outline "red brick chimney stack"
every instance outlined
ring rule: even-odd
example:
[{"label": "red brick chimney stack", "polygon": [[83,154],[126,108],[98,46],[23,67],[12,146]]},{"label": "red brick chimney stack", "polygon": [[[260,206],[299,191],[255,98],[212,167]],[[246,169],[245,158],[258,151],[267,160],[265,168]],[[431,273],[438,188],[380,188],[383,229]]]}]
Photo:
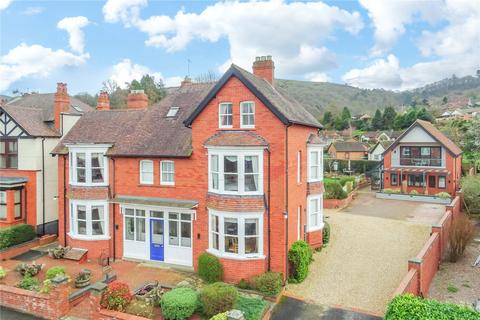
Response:
[{"label": "red brick chimney stack", "polygon": [[101,91],[98,97],[97,101],[97,105],[96,109],[100,111],[106,111],[110,110],[110,105],[109,96],[107,92],[105,91]]},{"label": "red brick chimney stack", "polygon": [[61,125],[61,113],[68,112],[70,108],[70,98],[67,91],[67,84],[65,83],[57,83],[57,90],[54,96],[54,120],[55,128],[60,131]]},{"label": "red brick chimney stack", "polygon": [[144,92],[144,90],[131,90],[131,91],[128,96],[127,101],[127,105],[128,109],[146,109],[148,106],[148,97]]},{"label": "red brick chimney stack", "polygon": [[254,61],[252,69],[253,69],[253,74],[264,79],[273,85],[274,83],[274,70],[275,68],[274,63],[272,59],[272,56],[257,56]]},{"label": "red brick chimney stack", "polygon": [[192,84],[192,81],[187,75],[181,83],[181,87],[184,87]]}]

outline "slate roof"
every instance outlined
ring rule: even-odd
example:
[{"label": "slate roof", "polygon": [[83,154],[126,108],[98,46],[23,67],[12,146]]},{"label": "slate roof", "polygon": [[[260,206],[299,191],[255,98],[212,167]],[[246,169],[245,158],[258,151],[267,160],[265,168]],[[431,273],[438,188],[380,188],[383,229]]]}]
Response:
[{"label": "slate roof", "polygon": [[193,121],[208,104],[215,95],[232,76],[235,76],[261,100],[284,124],[297,124],[309,126],[317,128],[322,128],[322,126],[315,117],[302,106],[299,102],[288,96],[286,91],[278,87],[272,86],[269,82],[262,78],[258,77],[247,71],[233,64],[216,84],[205,98],[194,111],[191,116],[186,119],[185,124],[189,127]]},{"label": "slate roof", "polygon": [[321,137],[317,134],[310,134],[307,140],[307,144],[319,144],[323,145],[326,144],[326,141]]},{"label": "slate roof", "polygon": [[336,151],[341,152],[365,152],[366,150],[365,146],[361,143],[357,142],[335,142],[331,144],[331,146],[333,145],[334,146]]},{"label": "slate roof", "polygon": [[[89,144],[95,144],[108,143],[113,145],[106,154],[112,156],[145,156],[168,157],[189,157],[192,151],[191,142],[191,129],[184,126],[183,122],[208,92],[213,84],[191,84],[186,86],[177,88],[158,103],[144,110],[122,110],[96,111],[88,113],[82,117],[64,138],[52,153],[67,153],[66,144],[82,143]],[[176,117],[168,118],[166,116],[170,107],[179,107]]]},{"label": "slate roof", "polygon": [[369,152],[371,153],[375,151],[375,149],[379,146],[377,145],[381,145],[383,147],[384,151],[388,149],[388,147],[394,142],[392,141],[380,141],[378,142],[371,148]]},{"label": "slate roof", "polygon": [[257,134],[253,132],[249,131],[225,130],[226,131],[220,131],[210,137],[205,141],[204,145],[209,146],[240,146],[238,147],[247,146],[268,146],[268,142],[264,138]]}]

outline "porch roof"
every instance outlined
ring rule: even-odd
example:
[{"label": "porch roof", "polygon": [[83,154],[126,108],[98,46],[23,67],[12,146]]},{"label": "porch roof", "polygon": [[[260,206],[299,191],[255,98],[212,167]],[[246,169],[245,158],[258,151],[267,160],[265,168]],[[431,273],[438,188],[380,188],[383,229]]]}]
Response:
[{"label": "porch roof", "polygon": [[123,204],[144,205],[151,206],[172,207],[184,209],[195,209],[198,205],[198,201],[194,200],[182,200],[170,198],[149,197],[133,196],[121,195],[117,195],[110,201],[113,203]]},{"label": "porch roof", "polygon": [[0,176],[0,187],[5,188],[14,187],[22,185],[29,181],[27,177],[6,176]]},{"label": "porch roof", "polygon": [[393,167],[395,168],[390,168],[383,170],[385,171],[392,172],[396,172],[415,173],[441,173],[450,174],[450,171],[446,169],[430,168],[410,168],[412,167],[406,168],[398,168]]}]

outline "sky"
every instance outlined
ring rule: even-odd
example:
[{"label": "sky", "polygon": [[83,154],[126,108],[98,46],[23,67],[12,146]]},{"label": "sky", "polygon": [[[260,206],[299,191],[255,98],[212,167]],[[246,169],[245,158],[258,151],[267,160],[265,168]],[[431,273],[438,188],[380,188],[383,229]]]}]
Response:
[{"label": "sky", "polygon": [[121,86],[148,73],[163,81],[166,86],[176,86],[187,75],[193,78],[208,72],[222,74],[233,62],[249,71],[256,56],[271,55],[275,63],[275,78],[343,83],[363,88],[382,88],[392,90],[411,89],[455,75],[459,76],[472,75],[480,68],[480,1],[464,0],[393,1],[375,0],[343,1],[176,1],[126,0],[40,1],[0,0],[0,93],[11,95],[13,90],[24,92],[54,92],[57,82],[67,82],[70,93],[88,92],[92,94],[101,91],[103,80],[113,80]]}]

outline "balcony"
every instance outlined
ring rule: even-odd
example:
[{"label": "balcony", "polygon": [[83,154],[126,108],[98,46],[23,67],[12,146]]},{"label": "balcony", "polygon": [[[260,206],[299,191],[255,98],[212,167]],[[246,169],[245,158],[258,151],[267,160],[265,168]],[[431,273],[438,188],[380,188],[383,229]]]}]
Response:
[{"label": "balcony", "polygon": [[442,165],[442,159],[440,158],[421,158],[405,157],[401,157],[400,160],[400,165],[403,166],[411,166],[432,167],[441,167]]}]

